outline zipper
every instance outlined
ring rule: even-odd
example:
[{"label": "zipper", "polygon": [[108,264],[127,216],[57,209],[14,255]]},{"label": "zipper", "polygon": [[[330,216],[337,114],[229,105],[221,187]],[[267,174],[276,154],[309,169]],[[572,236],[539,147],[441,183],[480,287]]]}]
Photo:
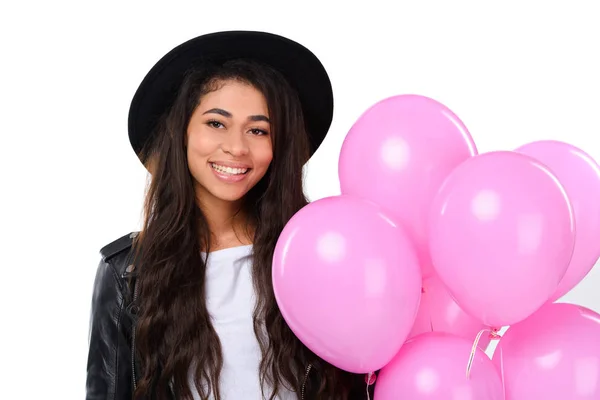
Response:
[{"label": "zipper", "polygon": [[[137,388],[137,382],[135,368],[135,348],[136,326],[136,322],[134,319],[132,322],[132,347],[131,354],[132,372],[132,376],[133,386],[134,392]],[[135,307],[135,312],[132,312],[133,315],[137,315],[137,306],[135,305],[138,295],[138,286],[136,281],[134,284],[134,293],[131,308],[132,306],[132,311]]]},{"label": "zipper", "polygon": [[305,374],[301,390],[301,400],[304,400],[305,398],[305,388],[308,377],[310,372],[312,368],[312,364],[309,364],[306,368]]}]

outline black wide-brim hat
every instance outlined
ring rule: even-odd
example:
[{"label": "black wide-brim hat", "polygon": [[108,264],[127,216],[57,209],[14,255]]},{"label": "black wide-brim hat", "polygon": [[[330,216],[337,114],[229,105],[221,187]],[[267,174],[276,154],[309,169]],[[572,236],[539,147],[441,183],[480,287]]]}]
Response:
[{"label": "black wide-brim hat", "polygon": [[316,56],[305,47],[287,38],[266,32],[246,31],[227,31],[203,35],[190,40],[174,48],[157,62],[147,74],[136,91],[130,106],[128,121],[129,140],[134,150],[139,157],[146,141],[151,137],[160,118],[171,106],[187,71],[195,65],[208,61],[219,64],[236,59],[245,59],[254,60],[270,66],[280,72],[298,93],[309,138],[311,156],[322,143],[330,127],[333,116],[333,94],[331,82],[324,67]]}]

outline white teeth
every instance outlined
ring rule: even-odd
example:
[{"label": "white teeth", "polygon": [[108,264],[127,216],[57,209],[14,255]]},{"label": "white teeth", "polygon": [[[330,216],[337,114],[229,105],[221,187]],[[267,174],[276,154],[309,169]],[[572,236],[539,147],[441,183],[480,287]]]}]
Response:
[{"label": "white teeth", "polygon": [[219,172],[228,174],[233,175],[237,175],[246,173],[249,170],[246,168],[233,168],[219,165],[212,163],[211,162],[211,167],[217,171]]}]

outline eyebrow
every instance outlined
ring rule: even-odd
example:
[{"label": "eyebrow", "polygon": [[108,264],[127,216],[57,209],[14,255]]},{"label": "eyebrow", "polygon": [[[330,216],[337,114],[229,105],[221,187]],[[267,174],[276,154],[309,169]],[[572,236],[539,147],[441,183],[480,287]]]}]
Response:
[{"label": "eyebrow", "polygon": [[[227,118],[231,118],[232,116],[233,115],[229,112],[223,109],[218,108],[215,108],[208,110],[202,114],[204,115],[212,113],[213,114],[217,114]],[[248,117],[248,120],[255,122],[263,121],[269,123],[270,123],[270,121],[268,117],[264,115],[252,115]]]}]

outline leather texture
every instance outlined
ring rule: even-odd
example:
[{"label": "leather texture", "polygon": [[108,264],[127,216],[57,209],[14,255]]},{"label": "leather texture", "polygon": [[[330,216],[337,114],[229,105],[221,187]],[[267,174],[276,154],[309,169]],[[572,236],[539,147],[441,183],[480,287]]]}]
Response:
[{"label": "leather texture", "polygon": [[133,318],[128,309],[132,299],[126,270],[129,264],[130,254],[134,233],[122,237],[101,249],[101,260],[98,266],[93,289],[90,320],[88,361],[87,362],[86,400],[131,400],[133,384],[132,375],[132,359],[131,338]]}]

